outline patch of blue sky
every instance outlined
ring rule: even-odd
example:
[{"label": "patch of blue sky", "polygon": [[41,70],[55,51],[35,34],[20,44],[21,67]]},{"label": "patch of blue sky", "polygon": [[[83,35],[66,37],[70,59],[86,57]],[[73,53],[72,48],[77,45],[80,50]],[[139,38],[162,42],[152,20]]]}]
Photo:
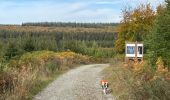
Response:
[{"label": "patch of blue sky", "polygon": [[153,7],[156,7],[158,4],[163,2],[163,0],[0,0],[0,23],[3,24],[20,24],[23,22],[37,22],[41,21],[70,22],[119,22],[121,19],[121,9],[126,6],[130,6],[134,7],[141,3],[143,3],[150,2]]}]

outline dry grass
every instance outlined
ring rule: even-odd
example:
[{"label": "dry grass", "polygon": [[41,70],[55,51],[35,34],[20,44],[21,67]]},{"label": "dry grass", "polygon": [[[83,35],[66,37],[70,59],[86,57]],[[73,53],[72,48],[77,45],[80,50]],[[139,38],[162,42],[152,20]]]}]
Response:
[{"label": "dry grass", "polygon": [[113,92],[113,94],[117,100],[169,100],[170,98],[170,81],[166,79],[166,75],[170,72],[165,73],[167,74],[161,72],[155,71],[148,65],[146,61],[142,63],[134,64],[134,66],[128,67],[127,66],[125,67],[123,63],[119,61],[118,62],[114,62],[109,68],[105,69],[104,74],[105,72],[105,77],[110,83],[110,88],[112,88]]},{"label": "dry grass", "polygon": [[115,32],[115,27],[99,28],[85,28],[77,27],[79,28],[64,27],[49,27],[33,26],[17,26],[13,25],[11,26],[0,26],[0,30],[10,30],[22,32],[70,32],[68,33],[76,32],[80,32],[78,33],[84,32],[82,33],[87,32]]},{"label": "dry grass", "polygon": [[25,100],[30,99],[50,82],[56,77],[69,69],[74,68],[74,67],[76,64],[80,64],[91,63],[88,61],[92,58],[78,54],[71,52],[65,52],[57,53],[49,51],[37,51],[35,52],[25,54],[18,60],[11,60],[7,65],[6,63],[6,67],[0,74],[0,99],[3,100]]},{"label": "dry grass", "polygon": [[130,97],[131,94],[129,90],[130,90],[129,86],[128,85],[128,80],[125,78],[130,78],[131,76],[129,70],[128,70],[123,67],[123,63],[119,62],[115,62],[117,63],[111,65],[111,67],[109,67],[104,70],[105,76],[106,79],[109,80],[110,85],[109,85],[112,90],[112,92],[116,99],[121,100],[128,100],[132,99]]}]

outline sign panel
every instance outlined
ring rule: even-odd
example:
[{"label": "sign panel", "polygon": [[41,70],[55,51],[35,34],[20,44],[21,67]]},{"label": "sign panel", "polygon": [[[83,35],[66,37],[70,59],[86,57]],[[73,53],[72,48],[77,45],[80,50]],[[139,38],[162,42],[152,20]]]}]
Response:
[{"label": "sign panel", "polygon": [[126,50],[125,54],[126,52],[126,57],[130,57],[133,58],[137,55],[138,58],[142,58],[143,56],[143,44],[136,43],[138,44],[132,43],[126,43],[126,49],[124,50]]}]

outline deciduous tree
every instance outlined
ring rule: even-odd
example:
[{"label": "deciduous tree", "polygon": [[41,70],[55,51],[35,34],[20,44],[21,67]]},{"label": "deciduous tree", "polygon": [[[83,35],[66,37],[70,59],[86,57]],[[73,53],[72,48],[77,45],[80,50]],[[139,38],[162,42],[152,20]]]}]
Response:
[{"label": "deciduous tree", "polygon": [[115,47],[116,51],[120,52],[121,54],[124,50],[124,47],[125,41],[135,42],[136,41],[143,41],[143,40],[146,36],[146,32],[147,34],[150,29],[151,29],[151,25],[152,26],[155,19],[156,14],[154,10],[152,8],[150,4],[145,4],[147,5],[142,4],[136,8],[132,9],[128,8],[126,8],[122,11],[123,17],[123,18],[120,25],[119,24],[118,31],[118,38],[116,42],[115,43]]}]

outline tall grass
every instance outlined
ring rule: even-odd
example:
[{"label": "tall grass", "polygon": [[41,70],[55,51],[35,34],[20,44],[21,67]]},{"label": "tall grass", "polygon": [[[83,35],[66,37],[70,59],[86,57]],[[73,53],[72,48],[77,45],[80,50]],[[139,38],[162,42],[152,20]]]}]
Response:
[{"label": "tall grass", "polygon": [[3,100],[22,100],[31,99],[33,95],[34,95],[38,92],[50,82],[58,75],[69,69],[74,67],[75,64],[90,63],[90,57],[85,56],[71,52],[65,52],[57,53],[49,51],[36,51],[38,52],[27,53],[23,55],[18,59],[14,60],[10,60],[10,62],[6,64],[0,74],[0,99]]},{"label": "tall grass", "polygon": [[[111,67],[106,69],[105,71],[106,75],[105,78],[109,80],[110,84],[110,88],[111,87],[113,91],[113,95],[119,100],[169,100],[170,98],[170,81],[168,77],[169,77],[170,73],[166,71],[163,72],[158,70],[153,70],[146,61],[145,61],[141,63],[141,62],[137,64],[136,63],[131,66],[124,64],[120,61],[116,62],[114,62]],[[110,74],[107,74],[108,73]]]}]

